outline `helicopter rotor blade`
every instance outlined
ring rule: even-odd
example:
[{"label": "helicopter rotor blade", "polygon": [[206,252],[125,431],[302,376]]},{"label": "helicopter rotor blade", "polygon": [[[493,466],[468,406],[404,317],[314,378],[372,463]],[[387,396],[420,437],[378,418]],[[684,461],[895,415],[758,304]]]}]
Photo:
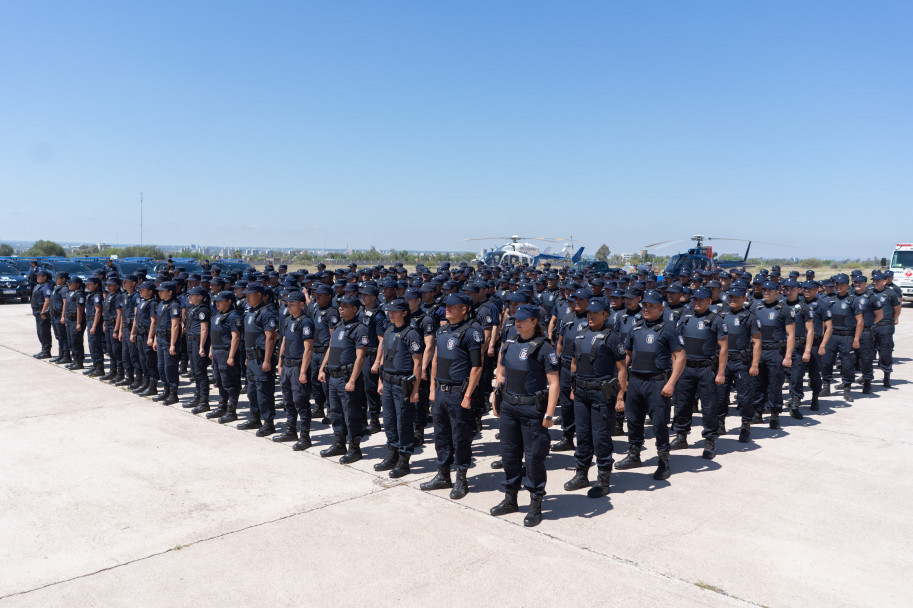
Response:
[{"label": "helicopter rotor blade", "polygon": [[764,244],[783,247],[791,248],[796,249],[801,249],[793,245],[789,245],[781,243],[770,242],[762,241],[751,239],[731,238],[715,237],[706,237],[707,240],[716,240],[739,241],[746,242],[750,241],[754,244]]},{"label": "helicopter rotor blade", "polygon": [[656,247],[663,244],[675,242],[672,240],[665,240],[667,241],[663,241],[643,246],[643,249],[647,249]]},{"label": "helicopter rotor blade", "polygon": [[462,239],[462,241],[466,241],[487,240],[510,240],[511,237],[505,237],[501,236],[503,237],[488,237],[470,238],[466,238]]}]

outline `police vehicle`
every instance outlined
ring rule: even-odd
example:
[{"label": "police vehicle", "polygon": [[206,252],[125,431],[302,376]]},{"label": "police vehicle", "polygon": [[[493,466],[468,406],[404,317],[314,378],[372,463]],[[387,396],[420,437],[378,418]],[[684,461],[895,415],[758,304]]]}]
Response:
[{"label": "police vehicle", "polygon": [[[7,258],[0,261],[0,300],[8,300],[19,299],[20,302],[27,303],[30,301],[30,292],[27,279],[24,278],[20,272],[18,267],[10,263]],[[30,262],[26,260],[26,268]]]},{"label": "police vehicle", "polygon": [[891,260],[889,268],[894,274],[894,283],[900,287],[903,295],[903,301],[908,302],[913,301],[913,243],[901,243],[896,245]]},{"label": "police vehicle", "polygon": [[34,258],[23,258],[15,256],[1,257],[0,259],[17,270],[15,271],[23,277],[27,277],[30,270],[30,263]]},{"label": "police vehicle", "polygon": [[[195,258],[172,258],[171,260],[175,268],[179,267],[184,268],[184,271],[188,273],[203,273],[204,271],[202,267],[196,262]],[[161,262],[155,265],[154,272],[157,273],[167,267],[167,261]]]},{"label": "police vehicle", "polygon": [[79,263],[93,271],[100,268],[104,268],[108,260],[106,257],[73,257],[69,260]]},{"label": "police vehicle", "polygon": [[[561,243],[570,239],[557,239],[542,237],[523,237],[516,235],[506,237],[487,237],[462,239],[466,241],[485,240],[506,240],[509,241],[493,249],[483,249],[474,261],[490,266],[495,266],[506,264],[535,266],[542,253],[537,245],[527,242],[519,242],[525,239]],[[563,259],[564,256],[549,256],[545,254],[550,259]],[[583,248],[576,255],[578,261]]]},{"label": "police vehicle", "polygon": [[[683,271],[692,272],[696,270],[707,270],[711,271],[721,269],[747,266],[747,261],[752,241],[749,241],[743,259],[734,261],[720,261],[716,259],[716,255],[713,251],[712,246],[702,244],[706,240],[731,240],[740,241],[745,239],[731,239],[695,235],[690,238],[696,245],[683,253],[677,253],[671,257],[663,272],[667,276],[678,276]],[[665,243],[672,243],[669,241],[647,245],[645,249],[656,247]]]},{"label": "police vehicle", "polygon": [[125,257],[127,258],[113,259],[114,266],[121,278],[134,273],[141,268],[146,268],[147,275],[152,273],[156,263],[152,258],[144,257]]},{"label": "police vehicle", "polygon": [[243,273],[255,270],[254,267],[240,259],[219,259],[211,263],[211,268],[219,268],[224,275],[233,273],[239,270]]},{"label": "police vehicle", "polygon": [[92,272],[89,268],[82,264],[73,260],[61,257],[44,257],[38,259],[39,267],[43,268],[51,272],[52,278],[59,272],[64,271],[68,273],[71,278],[78,277],[85,281],[88,277],[92,276]]}]

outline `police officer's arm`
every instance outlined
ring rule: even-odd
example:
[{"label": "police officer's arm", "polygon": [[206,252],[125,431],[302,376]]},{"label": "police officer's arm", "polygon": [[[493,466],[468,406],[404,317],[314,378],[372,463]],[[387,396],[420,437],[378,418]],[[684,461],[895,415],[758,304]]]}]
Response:
[{"label": "police officer's arm", "polygon": [[47,313],[48,310],[50,306],[50,296],[46,296],[44,299],[41,311],[40,312],[40,316],[44,317]]},{"label": "police officer's arm", "polygon": [[231,333],[231,344],[229,348],[229,352],[227,360],[227,364],[231,366],[235,364],[236,355],[240,346],[241,334],[239,330],[232,330]]},{"label": "police officer's arm", "polygon": [[430,376],[431,386],[430,385],[431,393],[431,397],[433,398],[437,389],[437,383],[436,378],[438,353],[435,348],[431,364]]},{"label": "police officer's arm", "polygon": [[564,338],[562,334],[559,334],[555,348],[556,356],[561,357],[563,350],[564,342]]},{"label": "police officer's arm", "polygon": [[860,340],[862,332],[864,327],[863,316],[861,312],[860,312],[855,315],[856,322],[855,335],[854,333],[853,345],[852,345],[854,349],[860,349]]},{"label": "police officer's arm", "polygon": [[549,391],[547,408],[543,418],[542,427],[547,428],[552,427],[554,423],[552,419],[559,399],[560,391],[560,385],[558,371],[546,373]]},{"label": "police officer's arm", "polygon": [[434,353],[434,348],[435,346],[433,333],[429,333],[423,337],[425,347],[422,356],[422,365],[421,374],[416,377],[430,380],[430,368]]},{"label": "police officer's arm", "polygon": [[795,346],[795,324],[788,321],[785,326],[785,330],[787,337],[786,344],[786,348],[782,365],[786,367],[791,367],[792,363],[792,356]]},{"label": "police officer's arm", "polygon": [[465,409],[471,409],[472,405],[471,400],[472,394],[478,386],[482,372],[481,361],[479,364],[472,367],[469,375],[467,387],[461,402],[461,407]]},{"label": "police officer's arm", "polygon": [[115,340],[119,340],[122,339],[121,333],[123,324],[123,318],[122,307],[116,307],[116,315],[114,328],[113,333]]},{"label": "police officer's arm", "polygon": [[894,311],[894,317],[893,321],[894,325],[898,325],[900,315],[902,310],[902,301],[899,301],[898,304],[893,307]]},{"label": "police officer's arm", "polygon": [[286,340],[284,336],[278,339],[280,344],[278,360],[277,365],[277,373],[281,374],[282,364],[282,358],[284,354],[285,350]]},{"label": "police officer's arm", "polygon": [[413,367],[412,374],[415,379],[412,384],[412,390],[408,400],[412,403],[418,403],[422,363],[423,357],[422,353],[415,353],[412,355]]},{"label": "police officer's arm", "polygon": [[[504,353],[499,353],[497,366],[495,376],[495,386],[497,386],[505,381],[505,370],[503,365],[501,361],[501,355]],[[494,408],[495,395],[493,390],[491,397],[492,412],[496,417],[500,417],[500,413]]]},{"label": "police officer's arm", "polygon": [[823,323],[824,330],[824,334],[819,348],[819,356],[823,356],[825,354],[826,346],[832,335],[833,331],[833,324],[832,320],[828,318]]},{"label": "police officer's arm", "polygon": [[173,316],[171,320],[170,353],[173,356],[177,354],[177,344],[178,336],[180,332],[181,322],[180,316]]},{"label": "police officer's arm", "polygon": [[331,349],[334,348],[332,344],[332,339],[333,335],[331,331],[330,340],[326,349],[318,371],[318,382],[322,383],[326,382],[325,369]]},{"label": "police officer's arm", "polygon": [[383,361],[383,347],[384,335],[378,335],[378,344],[374,363],[371,369],[371,373],[378,374]]},{"label": "police officer's arm", "polygon": [[199,355],[204,357],[208,355],[206,353],[204,350],[204,346],[208,338],[209,330],[209,321],[201,321],[200,326],[201,330]]},{"label": "police officer's arm", "polygon": [[356,358],[353,364],[353,369],[345,388],[346,392],[351,392],[355,390],[355,383],[361,374],[363,365],[366,357],[366,347],[358,347],[356,350]]},{"label": "police officer's arm", "polygon": [[62,309],[60,319],[60,324],[64,324],[65,322],[65,317],[67,301],[65,297],[62,301]]},{"label": "police officer's arm", "polygon": [[90,333],[94,335],[96,331],[96,328],[100,325],[103,314],[102,305],[93,305],[96,312],[93,321],[93,325],[90,331]]},{"label": "police officer's arm", "polygon": [[675,385],[682,373],[686,362],[686,357],[684,349],[682,349],[671,352],[672,362],[672,372],[668,381],[664,386],[661,392],[662,395],[666,397],[672,397]]},{"label": "police officer's arm", "polygon": [[615,411],[620,412],[624,412],[625,404],[624,397],[627,387],[627,370],[628,358],[627,356],[623,359],[616,361],[616,368],[618,383],[618,388],[616,394],[616,398]]},{"label": "police officer's arm", "polygon": [[752,334],[751,338],[752,346],[752,359],[749,371],[749,376],[757,376],[759,373],[759,365],[762,349],[762,336],[759,331]]},{"label": "police officer's arm", "polygon": [[728,362],[728,337],[725,336],[718,339],[719,357],[717,374],[715,380],[716,384],[725,384],[725,373]]},{"label": "police officer's arm", "polygon": [[84,317],[85,315],[84,306],[79,306],[77,303],[76,316],[76,326],[78,332],[83,326]]},{"label": "police officer's arm", "polygon": [[265,372],[269,372],[272,367],[271,361],[274,352],[277,339],[277,331],[274,329],[270,330],[268,329],[264,329],[265,338],[264,359],[261,369]]},{"label": "police officer's arm", "polygon": [[147,337],[147,345],[152,346],[155,351],[155,332],[157,324],[157,317],[154,313],[150,317],[150,326],[149,331]]},{"label": "police officer's arm", "polygon": [[873,324],[877,324],[878,323],[883,319],[884,313],[883,309],[879,308],[874,311],[874,315]]},{"label": "police officer's arm", "polygon": [[806,342],[805,349],[802,356],[803,362],[807,363],[810,359],[813,345],[814,327],[814,323],[810,316],[805,320],[806,334]]},{"label": "police officer's arm", "polygon": [[[557,317],[554,315],[552,315],[549,321],[547,335],[553,335],[554,328],[557,322]],[[557,351],[560,357],[560,352]],[[556,307],[557,309],[557,304]]]},{"label": "police officer's arm", "polygon": [[313,339],[305,339],[303,342],[304,351],[302,357],[302,361],[300,369],[299,380],[300,384],[307,384],[309,381],[308,373],[313,349]]}]

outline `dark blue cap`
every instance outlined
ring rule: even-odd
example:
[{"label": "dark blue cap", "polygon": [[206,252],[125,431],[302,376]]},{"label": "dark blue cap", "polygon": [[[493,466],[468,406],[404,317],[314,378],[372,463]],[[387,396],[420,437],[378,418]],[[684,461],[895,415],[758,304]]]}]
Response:
[{"label": "dark blue cap", "polygon": [[66,271],[59,271],[57,272],[56,273],[56,278],[68,278],[70,274]]},{"label": "dark blue cap", "polygon": [[623,298],[625,294],[625,291],[619,288],[618,288],[611,290],[611,297],[618,297]]},{"label": "dark blue cap", "polygon": [[799,287],[799,283],[796,280],[792,279],[787,279],[781,283],[782,286],[788,288],[795,288]]},{"label": "dark blue cap", "polygon": [[[867,283],[867,278],[863,275],[855,275],[857,276],[853,277],[853,282],[863,283]],[[876,279],[873,275],[873,280],[879,280],[877,279]]]},{"label": "dark blue cap", "polygon": [[479,287],[474,283],[465,283],[461,291],[468,293],[479,293]]},{"label": "dark blue cap", "polygon": [[132,274],[128,274],[124,276],[122,280],[125,281],[137,282],[138,281],[138,277],[136,275]]},{"label": "dark blue cap", "polygon": [[472,301],[470,297],[460,293],[454,293],[449,295],[444,299],[443,303],[446,305],[459,305],[472,306]]},{"label": "dark blue cap", "polygon": [[428,292],[434,292],[435,290],[435,284],[432,282],[427,282],[422,285],[420,289],[421,293]]},{"label": "dark blue cap", "polygon": [[188,275],[188,280],[193,280],[200,281],[201,279],[201,274],[197,273],[192,273]]},{"label": "dark blue cap", "polygon": [[519,304],[525,304],[531,302],[531,296],[529,292],[525,291],[517,291],[512,293],[507,296],[507,301]]},{"label": "dark blue cap", "polygon": [[264,293],[265,288],[262,284],[255,282],[250,282],[245,288],[243,293],[246,295],[254,293]]},{"label": "dark blue cap", "polygon": [[155,283],[152,281],[143,281],[138,287],[138,289],[146,289],[155,290]]},{"label": "dark blue cap", "polygon": [[695,290],[692,297],[695,299],[708,299],[712,298],[712,293],[707,287],[702,287]]},{"label": "dark blue cap", "polygon": [[319,283],[314,290],[314,294],[326,294],[328,295],[333,294],[333,288],[325,283]]},{"label": "dark blue cap", "polygon": [[587,311],[597,312],[604,311],[609,309],[609,304],[602,298],[595,298],[591,299],[587,308]]},{"label": "dark blue cap", "polygon": [[590,300],[593,296],[592,291],[588,288],[579,288],[572,294],[569,297],[576,299]]},{"label": "dark blue cap", "polygon": [[234,296],[232,292],[227,290],[224,290],[219,292],[213,297],[213,301],[230,301],[234,299]]},{"label": "dark blue cap", "polygon": [[39,269],[36,273],[36,276],[44,276],[48,278],[49,278],[53,275],[47,270],[42,268],[43,269]]},{"label": "dark blue cap", "polygon": [[624,294],[624,298],[634,298],[643,296],[645,294],[641,290],[635,287],[631,287],[626,290]]},{"label": "dark blue cap", "polygon": [[356,296],[350,295],[344,295],[338,299],[338,304],[341,305],[351,306],[356,308],[360,306],[360,301]]},{"label": "dark blue cap", "polygon": [[833,277],[835,283],[842,283],[847,284],[849,283],[849,279],[847,275],[843,273],[840,273]]},{"label": "dark blue cap", "polygon": [[888,270],[884,272],[885,277],[893,277],[894,275],[894,274],[893,270]]},{"label": "dark blue cap", "polygon": [[873,274],[872,279],[874,281],[886,280],[886,275],[880,272],[875,272],[877,273]]},{"label": "dark blue cap", "polygon": [[343,287],[344,293],[350,293],[354,294],[359,292],[359,287],[354,283],[346,283]]},{"label": "dark blue cap", "polygon": [[706,287],[711,289],[716,288],[722,288],[720,281],[716,280],[710,280],[706,285]]},{"label": "dark blue cap", "polygon": [[83,283],[83,279],[77,276],[72,276],[74,277],[69,277],[67,282],[70,283],[79,283],[79,284]]},{"label": "dark blue cap", "polygon": [[284,296],[285,301],[290,302],[303,302],[307,301],[304,295],[301,291],[296,290],[288,293]]},{"label": "dark blue cap", "polygon": [[409,288],[411,289],[407,289],[403,297],[403,298],[408,299],[421,299],[421,293],[418,289],[414,288]]},{"label": "dark blue cap", "polygon": [[192,288],[188,291],[188,295],[205,296],[209,292],[204,288],[200,286],[197,286]]},{"label": "dark blue cap", "polygon": [[366,284],[361,287],[360,292],[361,294],[370,295],[377,295],[379,292],[378,287],[374,284]]},{"label": "dark blue cap", "polygon": [[775,290],[779,289],[779,283],[778,283],[774,281],[767,280],[769,281],[764,281],[762,284],[762,289],[771,289]]},{"label": "dark blue cap", "polygon": [[397,283],[396,279],[391,278],[387,278],[389,279],[385,279],[381,284],[382,289],[393,288],[395,289],[397,287]]},{"label": "dark blue cap", "polygon": [[670,284],[667,288],[667,293],[683,293],[683,286],[679,283],[675,282]]},{"label": "dark blue cap", "polygon": [[532,318],[539,319],[539,309],[537,306],[529,304],[524,304],[519,306],[516,313],[513,317],[517,320],[526,320]]},{"label": "dark blue cap", "polygon": [[746,295],[746,288],[739,286],[737,287],[732,287],[729,291],[730,297],[742,297]]},{"label": "dark blue cap", "polygon": [[663,298],[660,292],[656,290],[652,289],[646,291],[643,295],[642,303],[660,304],[664,302]]},{"label": "dark blue cap", "polygon": [[409,310],[409,305],[402,299],[395,299],[387,304],[387,311],[402,311],[404,312]]},{"label": "dark blue cap", "polygon": [[688,286],[683,286],[682,291],[682,293],[685,295],[689,295],[689,297],[692,293],[692,289]]},{"label": "dark blue cap", "polygon": [[813,280],[809,280],[802,283],[802,287],[805,289],[816,289],[819,287],[819,283]]},{"label": "dark blue cap", "polygon": [[158,286],[158,291],[168,290],[173,292],[176,291],[176,284],[172,281],[164,281]]}]

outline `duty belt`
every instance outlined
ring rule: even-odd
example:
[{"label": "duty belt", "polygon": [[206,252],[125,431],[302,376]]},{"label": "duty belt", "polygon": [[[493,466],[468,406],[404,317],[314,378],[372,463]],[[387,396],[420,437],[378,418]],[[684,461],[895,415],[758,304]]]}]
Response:
[{"label": "duty belt", "polygon": [[609,380],[590,380],[582,379],[578,377],[575,381],[575,384],[578,389],[585,390],[600,390],[603,384]]},{"label": "duty belt", "polygon": [[651,373],[647,372],[640,372],[632,371],[631,374],[634,377],[644,381],[666,381],[666,373],[664,372]]},{"label": "duty belt", "polygon": [[561,358],[560,362],[561,366],[561,367],[570,369],[571,367],[572,359],[569,359]]},{"label": "duty belt", "polygon": [[316,354],[323,354],[326,352],[328,345],[314,345],[313,348],[313,352]]},{"label": "duty belt", "polygon": [[384,371],[382,370],[381,374],[383,382],[398,383],[404,378],[412,374],[410,373],[396,373]]},{"label": "duty belt", "polygon": [[779,350],[781,346],[779,342],[770,342],[766,343],[762,343],[762,350]]},{"label": "duty belt", "polygon": [[227,350],[231,347],[226,346],[222,346],[212,345],[211,349],[212,348],[214,350]]},{"label": "duty belt", "polygon": [[505,392],[503,396],[504,401],[513,405],[533,405],[537,403],[537,399],[535,395],[515,395]]},{"label": "duty belt", "polygon": [[686,360],[686,366],[690,368],[708,368],[713,366],[713,361],[709,359],[704,360]]},{"label": "duty belt", "polygon": [[136,332],[137,334],[142,333],[148,333],[149,327],[150,326],[145,326],[137,325],[136,328]]},{"label": "duty belt", "polygon": [[124,321],[122,325],[124,328],[131,329],[133,325],[133,321],[132,320],[130,321]]},{"label": "duty belt", "polygon": [[731,362],[741,362],[743,358],[742,351],[729,351],[728,356],[728,360]]},{"label": "duty belt", "polygon": [[377,355],[377,347],[369,347],[365,349],[366,353],[366,356],[372,357]]},{"label": "duty belt", "polygon": [[325,371],[326,375],[333,378],[337,378],[348,377],[351,373],[353,369],[353,365],[346,365],[334,369],[326,366]]},{"label": "duty belt", "polygon": [[849,336],[855,334],[855,329],[839,328],[835,328],[833,331],[833,335],[842,336]]},{"label": "duty belt", "polygon": [[66,314],[66,319],[71,321],[75,321],[77,318],[77,314],[75,313],[70,313]]},{"label": "duty belt", "polygon": [[804,337],[799,337],[795,338],[795,349],[798,349],[805,346],[807,339],[807,337],[803,336]]},{"label": "duty belt", "polygon": [[191,335],[187,334],[186,337],[187,341],[191,342],[195,342],[200,341],[201,335]]},{"label": "duty belt", "polygon": [[439,389],[443,392],[459,392],[464,382],[444,382],[438,381],[438,385]]},{"label": "duty belt", "polygon": [[288,366],[300,366],[302,362],[302,358],[293,358],[287,357],[283,355],[282,359],[284,364]]},{"label": "duty belt", "polygon": [[258,360],[262,360],[264,357],[264,350],[257,347],[252,347],[250,348],[246,348],[245,350],[247,357],[253,359]]}]

